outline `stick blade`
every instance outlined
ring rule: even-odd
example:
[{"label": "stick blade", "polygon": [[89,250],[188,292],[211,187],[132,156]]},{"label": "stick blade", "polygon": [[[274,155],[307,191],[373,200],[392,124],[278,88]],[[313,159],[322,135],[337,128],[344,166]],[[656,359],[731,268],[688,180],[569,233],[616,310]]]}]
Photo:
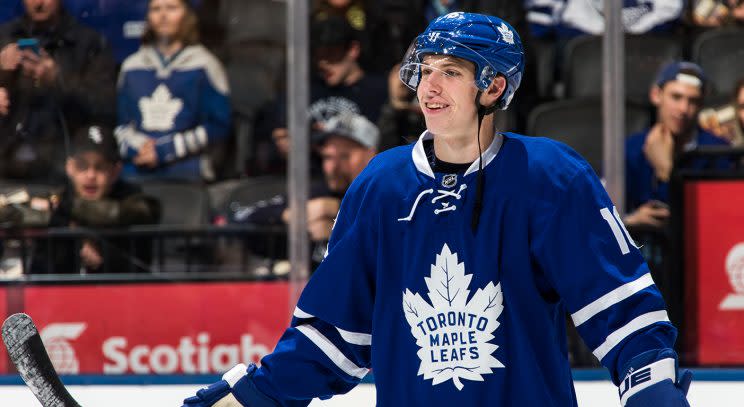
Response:
[{"label": "stick blade", "polygon": [[26,313],[16,313],[7,318],[2,326],[2,336],[10,358],[24,381],[44,407],[79,407],[78,403],[74,400],[64,386],[55,370],[47,353],[37,329],[32,320]]}]

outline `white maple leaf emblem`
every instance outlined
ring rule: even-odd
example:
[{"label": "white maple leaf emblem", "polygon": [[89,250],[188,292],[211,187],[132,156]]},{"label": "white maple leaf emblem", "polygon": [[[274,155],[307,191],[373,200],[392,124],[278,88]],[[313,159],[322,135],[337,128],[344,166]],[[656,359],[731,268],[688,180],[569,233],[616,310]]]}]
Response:
[{"label": "white maple leaf emblem", "polygon": [[174,126],[175,118],[182,108],[183,104],[182,100],[173,97],[166,84],[160,84],[153,92],[150,97],[142,97],[138,103],[142,116],[142,128],[147,131],[166,131],[171,130]]},{"label": "white maple leaf emblem", "polygon": [[467,302],[472,274],[465,274],[464,263],[458,263],[457,253],[452,253],[446,243],[431,268],[431,277],[425,277],[430,305],[418,293],[414,294],[407,288],[403,294],[403,310],[417,344],[420,348],[417,354],[422,361],[417,374],[433,380],[431,385],[436,385],[451,379],[458,390],[462,390],[464,386],[460,379],[483,381],[482,375],[492,373],[494,368],[504,368],[503,364],[491,354],[499,347],[487,341],[494,338],[493,333],[500,325],[497,320],[503,310],[503,296],[500,285],[489,282],[483,289],[478,289]]},{"label": "white maple leaf emblem", "polygon": [[502,22],[502,24],[498,27],[497,28],[498,30],[501,34],[504,41],[510,44],[514,44],[514,35],[513,33],[506,24]]}]

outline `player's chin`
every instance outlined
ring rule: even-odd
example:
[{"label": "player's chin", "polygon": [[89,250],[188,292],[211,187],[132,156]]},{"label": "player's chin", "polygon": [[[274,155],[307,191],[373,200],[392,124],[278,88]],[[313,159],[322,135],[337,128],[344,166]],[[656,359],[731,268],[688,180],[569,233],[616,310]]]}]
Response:
[{"label": "player's chin", "polygon": [[451,121],[444,117],[434,116],[435,117],[425,116],[425,120],[427,129],[431,132],[435,134],[439,134],[446,133],[451,126]]}]

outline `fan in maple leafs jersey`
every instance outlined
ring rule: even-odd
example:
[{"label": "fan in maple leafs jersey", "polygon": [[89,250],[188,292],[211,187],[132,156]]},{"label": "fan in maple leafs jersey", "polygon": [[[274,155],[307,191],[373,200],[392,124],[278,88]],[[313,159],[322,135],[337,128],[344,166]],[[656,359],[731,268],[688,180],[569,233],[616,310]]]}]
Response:
[{"label": "fan in maple leafs jersey", "polygon": [[[225,139],[229,133],[232,112],[229,97],[229,88],[226,74],[219,60],[203,46],[188,39],[188,29],[180,30],[182,46],[174,55],[165,56],[158,49],[158,25],[151,29],[149,22],[147,31],[155,34],[146,34],[141,48],[125,60],[122,66],[118,82],[118,125],[116,133],[124,163],[123,176],[191,180],[213,180],[215,176],[213,165],[205,152],[207,147]],[[138,164],[137,157],[144,144],[153,140],[158,163],[154,166]],[[186,2],[181,2],[187,13],[195,13]]]},{"label": "fan in maple leafs jersey", "polygon": [[[624,406],[685,407],[686,380],[676,380],[676,355],[672,349],[676,334],[647,267],[598,178],[586,161],[565,145],[548,139],[493,131],[489,108],[506,108],[520,80],[524,60],[518,37],[511,27],[496,17],[454,12],[434,20],[409,50],[400,71],[403,82],[416,89],[428,127],[415,144],[385,151],[374,158],[352,184],[343,199],[325,257],[301,295],[291,325],[270,355],[263,357],[261,367],[236,366],[219,381],[184,401],[188,407],[227,405],[229,399],[245,406],[306,406],[313,397],[327,397],[349,391],[374,367],[377,406],[416,406],[573,407],[577,405],[566,348],[565,315],[569,313],[587,345],[610,372]],[[443,161],[449,140],[472,149],[457,161]]]}]

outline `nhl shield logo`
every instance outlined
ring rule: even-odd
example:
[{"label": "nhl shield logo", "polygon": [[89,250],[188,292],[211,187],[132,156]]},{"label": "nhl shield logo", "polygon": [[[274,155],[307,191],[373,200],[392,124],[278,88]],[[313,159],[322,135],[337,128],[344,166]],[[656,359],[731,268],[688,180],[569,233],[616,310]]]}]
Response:
[{"label": "nhl shield logo", "polygon": [[442,178],[442,182],[441,185],[446,188],[450,188],[454,187],[457,183],[457,174],[447,174]]}]

